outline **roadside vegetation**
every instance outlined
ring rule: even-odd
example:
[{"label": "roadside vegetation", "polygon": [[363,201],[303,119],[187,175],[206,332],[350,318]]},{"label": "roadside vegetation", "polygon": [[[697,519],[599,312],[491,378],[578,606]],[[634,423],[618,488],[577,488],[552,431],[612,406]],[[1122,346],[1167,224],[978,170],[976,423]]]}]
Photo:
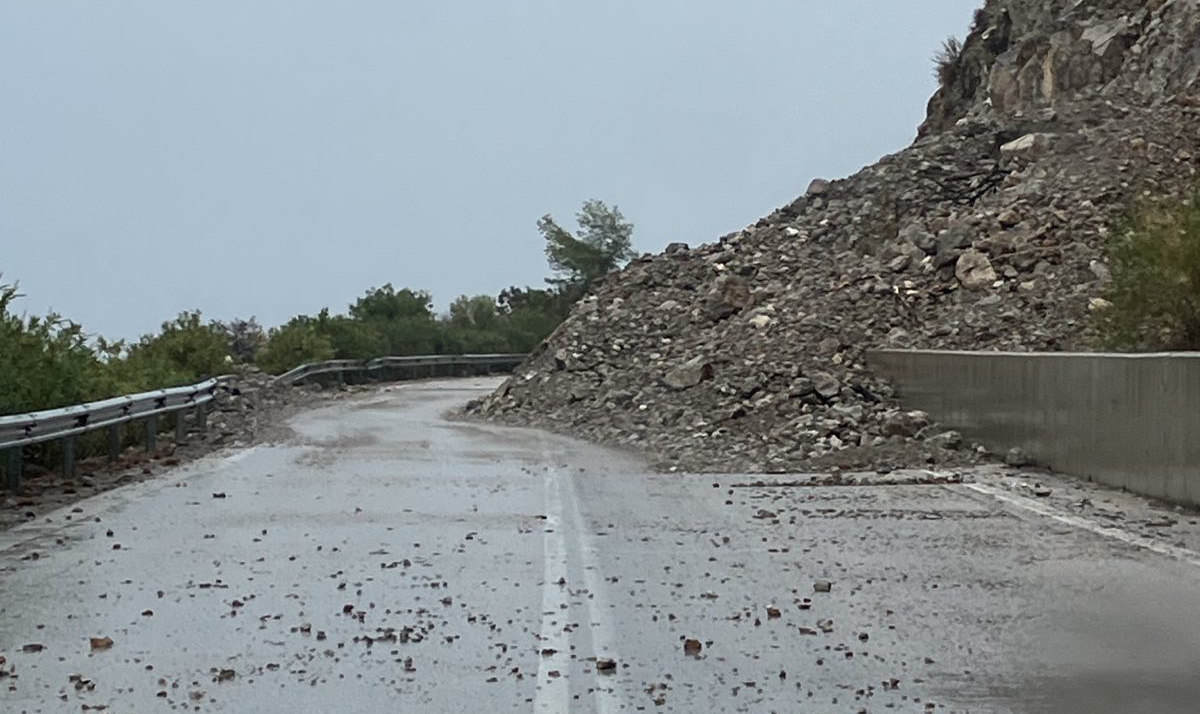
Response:
[{"label": "roadside vegetation", "polygon": [[948,88],[957,81],[960,61],[962,54],[962,44],[955,36],[950,36],[945,40],[933,56],[934,70],[935,77],[942,88]]},{"label": "roadside vegetation", "polygon": [[254,365],[276,374],[308,362],[332,359],[365,359],[388,355],[493,353],[527,353],[553,331],[596,280],[632,258],[632,226],[617,209],[595,200],[585,202],[577,215],[578,231],[568,231],[548,215],[537,221],[552,273],[545,287],[509,287],[497,295],[463,295],[454,300],[444,314],[435,313],[430,292],[388,284],[370,288],[341,314],[326,308],[314,315],[297,315],[284,324],[266,331],[254,318],[225,321],[206,320],[199,310],[185,312],[136,342],[112,341],[90,334],[80,325],[60,315],[28,316],[17,311],[18,285],[0,280],[0,415],[64,406],[121,394],[192,383],[230,371],[237,364]]},{"label": "roadside vegetation", "polygon": [[1115,234],[1107,250],[1111,279],[1101,301],[1094,305],[1094,327],[1104,348],[1123,351],[1200,350],[1200,190],[1186,200],[1174,202],[1148,202],[1138,206]]}]

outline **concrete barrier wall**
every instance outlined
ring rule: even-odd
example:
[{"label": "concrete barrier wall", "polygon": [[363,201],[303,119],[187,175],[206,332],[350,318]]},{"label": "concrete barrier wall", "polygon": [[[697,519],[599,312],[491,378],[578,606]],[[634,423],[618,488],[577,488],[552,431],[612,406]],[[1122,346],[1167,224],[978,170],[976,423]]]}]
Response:
[{"label": "concrete barrier wall", "polygon": [[934,419],[999,453],[1018,446],[1039,465],[1150,496],[1200,506],[1200,353],[1166,353],[1137,355],[918,351],[887,351],[869,352],[868,361],[878,373],[893,379],[902,406],[928,412]]}]

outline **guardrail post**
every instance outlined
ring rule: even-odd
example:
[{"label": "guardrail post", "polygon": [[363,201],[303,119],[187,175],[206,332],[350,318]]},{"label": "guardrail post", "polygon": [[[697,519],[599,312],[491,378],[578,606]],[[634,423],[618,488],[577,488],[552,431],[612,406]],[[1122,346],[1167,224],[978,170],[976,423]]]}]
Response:
[{"label": "guardrail post", "polygon": [[108,439],[107,448],[109,461],[116,461],[120,454],[120,425],[114,424],[108,427]]},{"label": "guardrail post", "polygon": [[64,438],[63,443],[63,477],[72,479],[75,473],[76,449],[76,440],[75,436],[69,436]]},{"label": "guardrail post", "polygon": [[11,492],[15,492],[19,489],[22,475],[22,448],[18,446],[8,450],[8,454],[6,474],[6,487]]},{"label": "guardrail post", "polygon": [[207,403],[201,403],[196,406],[195,417],[195,422],[198,430],[201,434],[205,434],[207,431]]},{"label": "guardrail post", "polygon": [[186,439],[187,431],[184,410],[175,412],[175,444],[183,444]]},{"label": "guardrail post", "polygon": [[152,414],[146,418],[146,449],[148,453],[152,455],[156,453],[157,437],[157,430],[158,424],[157,415]]}]

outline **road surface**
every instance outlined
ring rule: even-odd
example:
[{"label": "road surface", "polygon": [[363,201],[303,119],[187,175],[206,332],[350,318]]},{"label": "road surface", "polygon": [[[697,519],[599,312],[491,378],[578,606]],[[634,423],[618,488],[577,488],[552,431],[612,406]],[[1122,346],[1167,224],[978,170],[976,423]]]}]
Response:
[{"label": "road surface", "polygon": [[1147,549],[1141,537],[1035,510],[967,485],[871,485],[810,487],[792,477],[651,475],[635,457],[544,433],[449,421],[443,413],[496,384],[483,378],[386,387],[294,417],[290,439],[204,459],[155,480],[113,491],[0,535],[0,655],[2,712],[532,712],[880,712],[1071,713],[1196,712],[1200,698],[1200,554],[1179,545]]}]

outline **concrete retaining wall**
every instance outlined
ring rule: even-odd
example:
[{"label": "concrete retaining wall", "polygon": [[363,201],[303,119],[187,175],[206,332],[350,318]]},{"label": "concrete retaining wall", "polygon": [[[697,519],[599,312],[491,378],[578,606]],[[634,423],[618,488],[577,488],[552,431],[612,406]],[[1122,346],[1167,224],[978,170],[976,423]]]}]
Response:
[{"label": "concrete retaining wall", "polygon": [[893,378],[902,406],[928,412],[934,419],[999,453],[1018,446],[1038,464],[1152,497],[1200,506],[1200,353],[1166,353],[1137,355],[918,351],[871,351],[867,357],[877,373]]}]

